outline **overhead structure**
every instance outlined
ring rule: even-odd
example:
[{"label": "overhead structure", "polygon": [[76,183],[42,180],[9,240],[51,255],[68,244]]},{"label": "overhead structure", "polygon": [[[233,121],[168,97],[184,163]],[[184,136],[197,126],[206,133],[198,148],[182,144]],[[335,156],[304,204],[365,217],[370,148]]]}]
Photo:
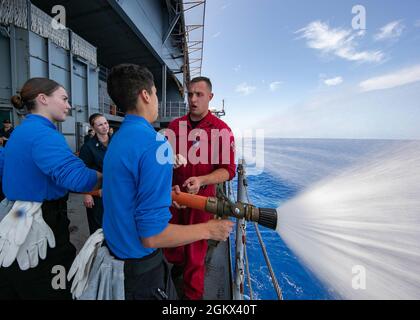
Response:
[{"label": "overhead structure", "polygon": [[187,84],[192,78],[201,76],[203,56],[204,40],[204,31],[206,7],[206,0],[199,0],[195,1],[189,0],[183,0],[181,3],[183,14],[185,30],[184,31],[185,37],[184,52],[187,52],[185,59],[185,65],[187,68],[184,72]]},{"label": "overhead structure", "polygon": [[[200,75],[204,32],[205,1],[163,0],[71,0],[0,0],[0,58],[4,72],[0,73],[0,122],[4,119],[10,119],[14,125],[19,125],[19,119],[14,108],[10,105],[10,98],[29,77],[47,77],[63,84],[69,92],[73,109],[66,122],[59,126],[74,151],[78,150],[89,127],[88,115],[95,112],[102,112],[113,127],[117,130],[123,120],[124,113],[112,101],[108,94],[106,81],[109,71],[113,66],[123,63],[131,63],[148,67],[153,75],[158,94],[159,103],[159,117],[153,125],[157,129],[164,128],[175,118],[185,115],[188,111],[185,96],[186,88],[192,77]],[[62,13],[65,17],[63,28],[54,28],[55,18],[60,18]]]}]

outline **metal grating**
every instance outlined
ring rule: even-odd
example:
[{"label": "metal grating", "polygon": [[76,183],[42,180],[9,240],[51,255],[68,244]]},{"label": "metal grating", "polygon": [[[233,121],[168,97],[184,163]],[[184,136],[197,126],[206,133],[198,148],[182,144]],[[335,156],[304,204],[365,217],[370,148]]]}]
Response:
[{"label": "metal grating", "polygon": [[35,6],[31,4],[31,31],[45,38],[47,38],[57,45],[69,51],[70,46],[69,41],[69,33],[67,28],[57,29],[53,28],[52,23],[53,18],[52,18],[47,14]]},{"label": "metal grating", "polygon": [[97,66],[97,51],[96,47],[95,47],[79,36],[73,32],[72,37],[72,51],[74,54],[79,56],[85,59],[91,63],[92,65]]},{"label": "metal grating", "polygon": [[[67,50],[72,50],[72,53],[84,59],[96,67],[97,65],[97,50],[98,49],[76,34],[72,32],[72,40],[70,44],[69,28],[53,28],[53,18],[37,7],[31,4],[30,9],[30,15],[31,19],[30,26],[30,30],[44,38],[50,39],[55,44]],[[0,0],[0,24],[7,25],[14,25],[21,28],[28,29],[28,15],[29,9],[27,0]]]},{"label": "metal grating", "polygon": [[0,0],[0,24],[7,25],[11,24],[22,28],[27,29],[27,0]]}]

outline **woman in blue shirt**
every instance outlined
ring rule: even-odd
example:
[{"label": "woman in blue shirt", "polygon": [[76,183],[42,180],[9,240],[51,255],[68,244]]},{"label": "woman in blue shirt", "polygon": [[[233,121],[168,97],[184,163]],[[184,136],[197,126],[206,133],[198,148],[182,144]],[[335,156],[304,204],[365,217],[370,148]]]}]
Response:
[{"label": "woman in blue shirt", "polygon": [[57,283],[53,287],[54,279],[61,266],[67,273],[75,257],[76,251],[69,238],[69,221],[67,217],[67,197],[69,190],[76,192],[87,192],[99,187],[103,176],[94,170],[88,169],[80,159],[74,155],[68,146],[64,137],[56,128],[54,122],[64,122],[71,108],[68,102],[68,96],[66,90],[56,82],[45,78],[33,78],[26,82],[21,91],[19,96],[13,96],[11,100],[15,108],[27,113],[26,119],[14,131],[4,151],[4,164],[2,181],[4,194],[9,201],[42,202],[42,217],[54,233],[56,245],[54,249],[48,248],[46,260],[39,260],[38,265],[26,271],[22,271],[16,261],[8,268],[0,267],[0,299],[71,299],[68,283]]}]

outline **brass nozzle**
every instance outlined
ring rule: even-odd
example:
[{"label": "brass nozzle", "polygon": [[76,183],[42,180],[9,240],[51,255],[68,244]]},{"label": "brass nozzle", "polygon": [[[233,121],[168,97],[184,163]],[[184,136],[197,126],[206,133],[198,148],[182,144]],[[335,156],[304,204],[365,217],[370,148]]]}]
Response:
[{"label": "brass nozzle", "polygon": [[232,204],[225,200],[220,199],[213,197],[208,197],[206,204],[206,211],[214,214],[220,217],[228,216],[249,221],[255,222],[265,227],[275,230],[277,225],[277,212],[275,209],[265,208],[258,208],[250,204],[239,202]]}]

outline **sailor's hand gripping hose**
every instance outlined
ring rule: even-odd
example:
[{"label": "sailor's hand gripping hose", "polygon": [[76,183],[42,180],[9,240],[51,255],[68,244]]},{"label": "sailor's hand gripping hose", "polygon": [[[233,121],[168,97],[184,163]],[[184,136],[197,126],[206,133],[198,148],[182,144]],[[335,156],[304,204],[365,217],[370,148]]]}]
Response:
[{"label": "sailor's hand gripping hose", "polygon": [[[277,226],[277,210],[270,208],[258,208],[250,204],[239,202],[233,203],[226,200],[213,197],[207,197],[180,192],[178,193],[172,191],[172,200],[178,203],[179,205],[208,212],[216,215],[219,217],[223,217],[228,216],[249,221],[255,222],[262,226],[275,230]],[[93,192],[87,193],[93,196],[102,196],[101,189]]]},{"label": "sailor's hand gripping hose", "polygon": [[231,203],[228,201],[214,197],[207,197],[185,193],[180,193],[172,192],[172,200],[176,202],[180,205],[195,209],[206,211],[221,217],[228,216],[249,221],[255,222],[262,226],[275,230],[277,226],[277,210],[268,208],[258,208],[250,204],[239,202],[235,203]]}]

